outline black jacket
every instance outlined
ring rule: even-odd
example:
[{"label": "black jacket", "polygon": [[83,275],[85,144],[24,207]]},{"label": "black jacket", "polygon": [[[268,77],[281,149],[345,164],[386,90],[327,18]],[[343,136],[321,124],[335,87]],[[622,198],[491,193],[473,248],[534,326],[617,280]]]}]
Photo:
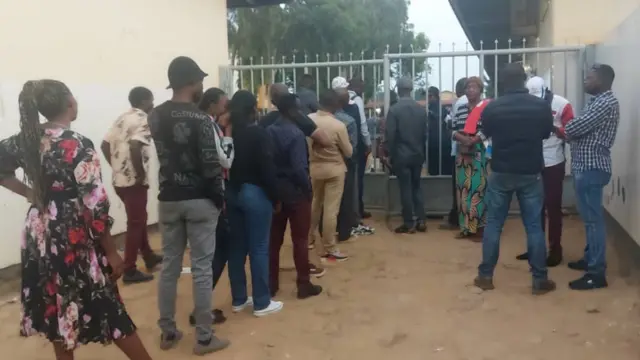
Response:
[{"label": "black jacket", "polygon": [[552,109],[549,102],[545,100],[529,94],[526,88],[505,91],[504,95],[486,105],[481,118],[484,135],[492,139],[492,157],[491,170],[499,173],[520,174],[539,174],[544,167],[543,148],[542,142],[549,137],[554,129]]},{"label": "black jacket", "polygon": [[406,97],[400,98],[397,103],[390,107],[386,120],[386,124],[385,137],[387,142],[388,150],[393,166],[412,165],[424,163],[426,154],[427,133],[428,115],[424,108],[411,98]]}]

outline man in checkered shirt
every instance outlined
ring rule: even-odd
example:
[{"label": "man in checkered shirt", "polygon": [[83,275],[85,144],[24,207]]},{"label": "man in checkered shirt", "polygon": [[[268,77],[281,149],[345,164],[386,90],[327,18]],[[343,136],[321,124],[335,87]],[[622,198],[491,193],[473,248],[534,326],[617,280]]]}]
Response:
[{"label": "man in checkered shirt", "polygon": [[557,129],[558,134],[567,138],[571,146],[572,166],[578,209],[585,225],[586,235],[586,244],[584,258],[568,264],[571,269],[587,272],[582,278],[568,283],[572,290],[588,290],[607,287],[606,274],[606,238],[602,200],[604,187],[609,183],[612,171],[611,151],[615,138],[619,121],[619,104],[611,89],[615,76],[614,69],[610,65],[598,64],[593,66],[586,76],[584,83],[585,92],[593,96],[581,115],[570,121],[564,129]]}]

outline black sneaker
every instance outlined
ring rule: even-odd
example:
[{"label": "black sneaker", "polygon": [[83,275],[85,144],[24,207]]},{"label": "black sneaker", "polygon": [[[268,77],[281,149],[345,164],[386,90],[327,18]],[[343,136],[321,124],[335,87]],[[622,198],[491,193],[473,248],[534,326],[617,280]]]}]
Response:
[{"label": "black sneaker", "polygon": [[[225,322],[227,320],[222,311],[218,309],[214,309],[212,312],[213,322],[213,324],[221,324]],[[191,326],[195,326],[195,318],[193,314],[192,314],[190,315],[189,316],[189,322]]]},{"label": "black sneaker", "polygon": [[554,281],[547,279],[546,280],[542,280],[534,281],[534,283],[532,287],[532,294],[535,295],[543,295],[553,291],[556,289],[556,285]]},{"label": "black sneaker", "polygon": [[370,212],[364,211],[362,215],[363,220],[364,219],[368,219],[372,217],[372,214]]},{"label": "black sneaker", "polygon": [[427,226],[425,222],[423,221],[418,221],[415,227],[416,231],[423,233],[427,232]]},{"label": "black sneaker", "polygon": [[529,258],[528,252],[526,252],[524,253],[517,256],[516,255],[516,259],[521,261],[528,260]]},{"label": "black sneaker", "polygon": [[129,270],[125,272],[122,279],[124,284],[132,284],[143,283],[151,281],[155,278],[154,277],[153,275],[144,273],[136,269],[132,269],[134,270]]},{"label": "black sneaker", "polygon": [[585,260],[583,259],[577,261],[571,262],[568,263],[568,267],[573,270],[580,271],[586,271],[587,269],[587,264]]},{"label": "black sneaker", "polygon": [[561,264],[563,260],[563,256],[561,251],[550,251],[546,262],[548,267],[555,267]]},{"label": "black sneaker", "polygon": [[309,283],[307,284],[298,286],[297,293],[297,298],[303,300],[301,299],[305,299],[319,295],[322,291],[323,289],[321,286],[312,284],[313,283]]},{"label": "black sneaker", "polygon": [[163,262],[163,257],[157,254],[153,253],[152,253],[144,259],[145,265],[147,269],[147,270],[152,271],[159,265]]},{"label": "black sneaker", "polygon": [[582,278],[569,282],[569,288],[573,290],[577,290],[582,291],[587,290],[591,290],[608,287],[608,284],[604,276],[598,277],[589,274],[585,274]]},{"label": "black sneaker", "polygon": [[401,225],[395,229],[395,233],[400,234],[414,234],[416,231],[416,229],[412,227],[409,227],[405,225]]}]

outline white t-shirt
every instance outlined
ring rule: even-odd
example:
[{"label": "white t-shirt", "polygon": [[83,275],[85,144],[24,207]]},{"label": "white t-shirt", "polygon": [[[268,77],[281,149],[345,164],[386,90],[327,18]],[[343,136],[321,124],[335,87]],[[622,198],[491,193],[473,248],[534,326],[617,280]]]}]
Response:
[{"label": "white t-shirt", "polygon": [[[549,138],[543,141],[543,151],[545,167],[553,166],[561,163],[565,161],[565,151],[564,140],[560,138],[554,133],[552,133]],[[561,128],[564,128],[568,122],[574,118],[574,114],[573,109],[568,100],[558,95],[553,95],[551,106],[554,119],[554,126]]]}]

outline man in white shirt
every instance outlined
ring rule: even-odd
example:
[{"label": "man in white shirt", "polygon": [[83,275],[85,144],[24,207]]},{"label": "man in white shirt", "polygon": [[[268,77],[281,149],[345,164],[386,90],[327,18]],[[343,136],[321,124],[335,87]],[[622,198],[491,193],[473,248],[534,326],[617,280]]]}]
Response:
[{"label": "man in white shirt", "polygon": [[[456,173],[454,169],[452,176],[452,196],[453,200],[452,204],[452,208],[447,218],[447,223],[441,224],[440,229],[445,230],[459,230],[459,219],[457,199],[457,190]],[[465,92],[465,87],[467,79],[466,77],[458,80],[455,87],[457,99],[453,105],[449,114],[446,118],[447,126],[450,130],[452,127],[453,116],[461,106],[466,105],[468,102]],[[451,141],[451,155],[453,158],[453,162],[455,165],[455,160],[457,149],[457,141]]]},{"label": "man in white shirt", "polygon": [[150,247],[147,232],[147,195],[149,183],[148,179],[149,147],[152,141],[147,119],[147,113],[153,109],[153,94],[149,89],[142,87],[136,87],[131,90],[129,96],[130,108],[116,120],[106,135],[101,146],[102,152],[112,168],[112,181],[116,192],[124,204],[127,217],[127,230],[125,244],[125,272],[123,276],[123,282],[127,284],[146,282],[153,280],[153,276],[137,270],[136,263],[138,253],[142,254],[147,270],[152,270],[162,262],[162,257],[154,253]]},{"label": "man in white shirt", "polygon": [[[545,226],[545,209],[549,225],[547,233],[548,235],[549,249],[547,261],[547,266],[552,267],[559,265],[562,261],[561,237],[562,233],[562,207],[563,185],[565,173],[565,141],[555,133],[551,133],[550,137],[543,141],[544,170],[542,172],[544,187],[544,204],[542,218],[544,230]],[[573,109],[568,100],[558,95],[553,94],[545,85],[544,80],[540,77],[532,77],[526,84],[529,93],[546,100],[550,103],[554,119],[554,126],[562,130],[574,117]],[[517,260],[527,260],[529,254],[525,253],[518,256]]]}]

